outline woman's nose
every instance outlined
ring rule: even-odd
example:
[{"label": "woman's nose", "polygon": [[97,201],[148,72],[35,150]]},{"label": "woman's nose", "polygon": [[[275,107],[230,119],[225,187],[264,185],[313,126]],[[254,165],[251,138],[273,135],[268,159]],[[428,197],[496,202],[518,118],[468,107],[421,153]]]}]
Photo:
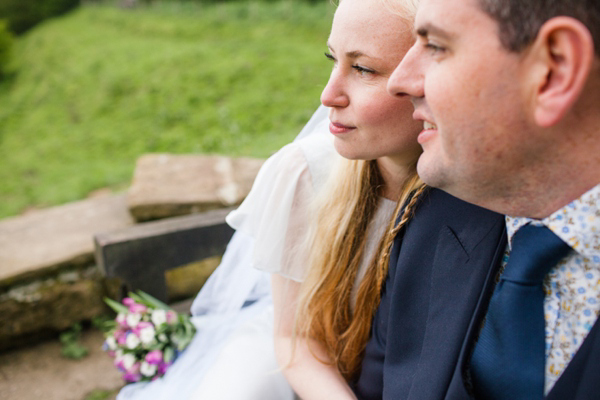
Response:
[{"label": "woman's nose", "polygon": [[344,107],[348,106],[349,102],[349,98],[344,88],[344,78],[338,71],[334,69],[331,74],[330,78],[321,95],[321,102],[324,106],[331,107]]}]

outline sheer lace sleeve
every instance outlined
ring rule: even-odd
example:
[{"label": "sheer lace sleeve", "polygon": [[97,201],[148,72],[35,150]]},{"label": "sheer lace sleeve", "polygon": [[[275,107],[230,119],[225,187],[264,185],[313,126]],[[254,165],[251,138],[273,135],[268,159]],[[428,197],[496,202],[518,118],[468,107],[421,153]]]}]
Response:
[{"label": "sheer lace sleeve", "polygon": [[311,204],[330,167],[332,159],[335,155],[329,136],[312,136],[292,143],[284,147],[265,162],[260,171],[249,194],[239,208],[227,215],[227,221],[230,226],[249,235],[255,239],[252,260],[253,267],[272,273],[278,273],[292,280],[301,281],[304,277],[308,255],[306,240],[312,218],[311,211]]}]

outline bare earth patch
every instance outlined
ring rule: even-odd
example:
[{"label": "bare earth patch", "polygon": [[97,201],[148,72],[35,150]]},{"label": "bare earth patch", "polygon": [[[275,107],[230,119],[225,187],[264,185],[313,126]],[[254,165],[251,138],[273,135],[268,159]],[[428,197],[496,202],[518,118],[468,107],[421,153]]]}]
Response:
[{"label": "bare earth patch", "polygon": [[[83,331],[81,343],[89,349],[89,355],[81,360],[73,360],[64,358],[61,354],[61,345],[57,339],[20,349],[6,352],[0,354],[0,399],[5,400],[84,400],[92,393],[97,393],[101,391],[115,391],[124,385],[120,375],[112,364],[112,359],[101,350],[103,339],[102,333],[94,329]],[[114,398],[114,395],[107,398],[106,399]]]}]

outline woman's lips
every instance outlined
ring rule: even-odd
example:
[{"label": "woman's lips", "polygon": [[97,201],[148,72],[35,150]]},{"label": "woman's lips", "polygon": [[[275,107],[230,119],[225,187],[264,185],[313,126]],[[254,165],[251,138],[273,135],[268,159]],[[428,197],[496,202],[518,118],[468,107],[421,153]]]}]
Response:
[{"label": "woman's lips", "polygon": [[332,134],[336,135],[346,133],[355,129],[355,127],[347,126],[339,123],[331,122],[330,121],[329,129]]}]

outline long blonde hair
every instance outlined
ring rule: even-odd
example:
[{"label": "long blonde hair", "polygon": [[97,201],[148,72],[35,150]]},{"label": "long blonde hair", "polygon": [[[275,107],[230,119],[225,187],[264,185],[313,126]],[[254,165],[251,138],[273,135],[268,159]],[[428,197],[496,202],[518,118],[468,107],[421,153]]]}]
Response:
[{"label": "long blonde hair", "polygon": [[[400,229],[406,224],[415,205],[425,187],[416,174],[416,167],[405,180],[396,209],[387,229],[381,240],[358,290],[354,312],[351,308],[351,295],[365,249],[367,229],[376,211],[383,181],[375,160],[349,160],[341,159],[331,178],[327,189],[317,200],[317,222],[311,237],[311,251],[308,274],[301,287],[295,325],[295,335],[312,339],[323,345],[331,363],[337,367],[346,380],[351,380],[356,377],[369,336],[372,320],[380,301],[380,294],[387,275],[390,253],[394,238]],[[396,224],[402,210],[402,218]]]},{"label": "long blonde hair", "polygon": [[[404,181],[395,211],[358,288],[354,310],[351,306],[353,289],[364,254],[368,228],[375,214],[384,182],[375,160],[341,160],[330,178],[328,188],[316,201],[316,223],[310,237],[311,242],[308,274],[301,286],[293,336],[312,339],[323,345],[330,363],[336,366],[345,379],[349,381],[357,377],[371,329],[372,321],[381,299],[381,292],[387,275],[391,249],[395,237],[409,220],[422,194],[426,188],[417,175],[415,165]],[[409,21],[411,30],[419,0],[381,0],[383,6],[391,12]]]}]

